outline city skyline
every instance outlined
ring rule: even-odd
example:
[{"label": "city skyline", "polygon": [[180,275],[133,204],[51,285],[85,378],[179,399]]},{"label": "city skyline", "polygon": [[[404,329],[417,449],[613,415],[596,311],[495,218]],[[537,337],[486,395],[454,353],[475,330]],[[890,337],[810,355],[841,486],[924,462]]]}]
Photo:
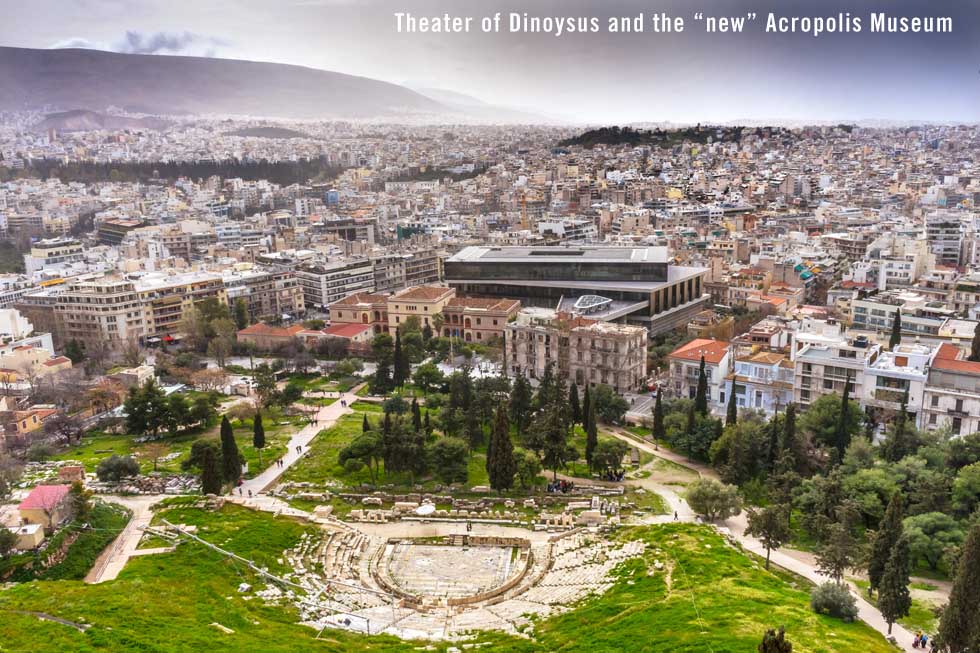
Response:
[{"label": "city skyline", "polygon": [[[138,2],[131,0],[74,3],[70,6],[47,0],[28,6],[6,2],[0,44],[31,48],[82,47],[140,54],[178,54],[288,63],[362,76],[414,87],[437,88],[470,95],[488,103],[531,111],[545,117],[579,123],[791,121],[901,121],[974,122],[980,119],[979,22],[976,2],[903,2],[882,6],[847,7],[838,2],[818,8],[804,2],[782,3],[776,7],[757,2],[707,2],[697,8],[707,14],[736,15],[755,10],[761,17],[743,34],[704,34],[686,3],[671,1],[652,4],[627,0],[602,5],[582,1],[480,4],[431,0],[401,4],[368,0],[301,0],[280,4],[243,0],[225,0],[205,4]],[[537,16],[591,16],[604,25],[609,16],[663,13],[684,18],[688,27],[683,34],[565,34],[483,34],[477,29],[467,34],[409,34],[396,32],[394,13],[405,11],[421,16],[452,15],[477,17],[514,11]],[[763,16],[771,10],[786,16],[835,16],[841,10],[859,16],[883,9],[896,16],[951,16],[954,30],[950,34],[835,34],[765,34]]]}]

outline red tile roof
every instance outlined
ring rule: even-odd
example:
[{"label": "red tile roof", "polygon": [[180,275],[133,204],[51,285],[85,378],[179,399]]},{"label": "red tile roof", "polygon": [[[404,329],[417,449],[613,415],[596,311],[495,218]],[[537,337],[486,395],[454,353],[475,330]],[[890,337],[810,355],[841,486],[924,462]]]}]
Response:
[{"label": "red tile roof", "polygon": [[393,295],[392,299],[403,300],[409,300],[432,301],[443,298],[448,293],[454,293],[454,290],[450,288],[434,286],[418,286],[407,288],[398,292]]},{"label": "red tile roof", "polygon": [[257,323],[243,329],[238,332],[239,335],[255,335],[275,337],[291,337],[296,335],[305,328],[301,325],[295,325],[288,327],[276,327],[261,323]]},{"label": "red tile roof", "polygon": [[18,507],[19,510],[38,509],[47,510],[51,510],[58,506],[67,495],[70,489],[69,485],[39,485],[33,489],[30,493],[21,503]]},{"label": "red tile roof", "polygon": [[709,339],[696,339],[688,343],[681,346],[669,355],[670,358],[692,361],[700,361],[701,356],[704,356],[706,364],[719,364],[728,351],[729,342],[724,341],[720,341]]},{"label": "red tile roof", "polygon": [[331,304],[331,308],[334,307],[356,306],[366,304],[386,303],[388,298],[386,296],[372,293],[355,293],[339,300]]},{"label": "red tile roof", "polygon": [[348,338],[356,337],[365,331],[369,331],[372,329],[371,325],[353,323],[349,324],[342,324],[332,325],[322,330],[324,334],[334,336]]},{"label": "red tile roof", "polygon": [[932,367],[949,371],[955,371],[973,374],[980,375],[980,362],[976,362],[964,360],[964,352],[958,347],[949,343],[943,343],[940,347],[933,361]]},{"label": "red tile roof", "polygon": [[518,300],[508,299],[480,298],[466,297],[452,297],[444,308],[449,309],[453,308],[468,309],[496,310],[508,312],[520,307],[520,303]]}]

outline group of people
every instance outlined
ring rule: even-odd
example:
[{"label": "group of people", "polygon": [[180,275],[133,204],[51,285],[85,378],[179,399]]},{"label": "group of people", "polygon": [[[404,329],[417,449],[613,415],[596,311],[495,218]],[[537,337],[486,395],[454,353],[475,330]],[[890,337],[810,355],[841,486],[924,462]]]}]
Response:
[{"label": "group of people", "polygon": [[[913,648],[919,648],[926,649],[929,643],[929,636],[920,630],[916,632],[913,642]],[[935,645],[933,641],[933,649],[935,649]]]},{"label": "group of people", "polygon": [[603,475],[602,480],[610,482],[622,482],[625,477],[625,470],[618,471],[608,471]]},{"label": "group of people", "polygon": [[564,480],[560,480],[549,483],[546,490],[550,493],[562,493],[564,494],[570,492],[574,487],[574,483]]}]

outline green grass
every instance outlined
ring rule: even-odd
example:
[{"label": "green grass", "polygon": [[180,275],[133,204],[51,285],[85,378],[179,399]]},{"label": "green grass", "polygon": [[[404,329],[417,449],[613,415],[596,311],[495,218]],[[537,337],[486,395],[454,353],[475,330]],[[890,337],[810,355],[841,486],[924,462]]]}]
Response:
[{"label": "green grass", "polygon": [[[209,439],[217,441],[219,437],[219,426],[215,425],[205,430],[196,429],[170,437],[164,437],[151,443],[137,443],[131,434],[110,434],[94,431],[82,437],[81,442],[53,456],[53,460],[79,460],[88,472],[94,472],[100,461],[114,454],[134,456],[140,464],[141,472],[145,474],[154,471],[154,463],[149,453],[158,444],[161,448],[162,454],[156,469],[163,474],[181,474],[181,463],[188,457],[193,442],[198,439]],[[274,460],[285,454],[289,439],[305,425],[302,416],[285,416],[279,408],[268,408],[263,416],[267,444],[262,451],[260,466],[258,452],[252,445],[252,420],[232,421],[233,431],[241,454],[248,464],[249,471],[246,477],[250,478],[261,472]],[[170,460],[162,460],[166,455],[178,454]]]},{"label": "green grass", "polygon": [[287,470],[281,479],[285,482],[309,482],[314,483],[337,482],[349,487],[371,482],[370,472],[366,468],[356,472],[348,472],[338,463],[338,455],[341,450],[362,432],[363,414],[356,413],[342,416],[333,426],[320,432],[310,445],[308,453]]},{"label": "green grass", "polygon": [[[921,630],[930,635],[935,632],[938,622],[933,606],[930,602],[913,598],[909,615],[898,620],[898,623],[912,631]],[[866,599],[869,584],[867,580],[855,578],[848,578],[852,583],[861,590]],[[920,583],[910,583],[910,589],[926,589],[931,592],[936,586]]]},{"label": "green grass", "polygon": [[[809,611],[807,589],[791,586],[788,576],[764,571],[760,562],[731,548],[710,528],[688,524],[670,524],[652,527],[623,529],[611,537],[643,539],[648,545],[645,554],[618,567],[614,586],[600,597],[586,598],[569,613],[536,622],[532,640],[488,632],[476,635],[482,651],[560,651],[599,653],[647,651],[738,653],[754,650],[766,628],[783,624],[798,653],[893,652],[882,637],[861,623],[847,624]],[[39,582],[14,586],[0,592],[0,640],[4,651],[123,651],[172,652],[183,651],[344,652],[381,651],[404,653],[421,650],[444,651],[455,644],[447,642],[402,641],[386,636],[369,637],[328,629],[318,641],[314,630],[297,624],[298,616],[292,607],[269,605],[258,599],[248,600],[235,589],[243,581],[261,589],[264,585],[249,569],[197,544],[184,542],[173,553],[133,558],[115,581],[90,586],[77,581]],[[228,505],[217,513],[177,507],[163,513],[169,521],[197,525],[199,537],[275,570],[284,550],[293,547],[310,527],[293,520]],[[92,626],[85,632],[16,612],[36,611]],[[222,633],[208,624],[219,623],[235,631],[232,635]],[[654,568],[655,560],[667,565],[662,571]]]}]

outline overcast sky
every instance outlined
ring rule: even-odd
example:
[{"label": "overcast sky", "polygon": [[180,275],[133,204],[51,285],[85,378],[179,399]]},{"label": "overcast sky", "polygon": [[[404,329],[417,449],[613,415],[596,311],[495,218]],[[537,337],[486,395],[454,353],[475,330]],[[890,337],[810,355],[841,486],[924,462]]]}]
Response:
[{"label": "overcast sky", "polygon": [[[44,48],[74,46],[129,52],[214,56],[288,63],[461,92],[495,104],[531,109],[584,122],[671,121],[917,119],[980,122],[980,0],[884,1],[720,0],[523,0],[127,0],[0,0],[0,45]],[[599,16],[603,32],[558,37],[542,34],[396,34],[394,11],[481,17],[496,12],[525,12],[538,16]],[[845,10],[863,19],[864,33],[823,36],[764,34],[764,19],[769,10],[783,16],[829,16]],[[868,33],[868,13],[881,10],[893,15],[952,16],[953,34],[891,35]],[[608,16],[661,12],[686,18],[686,33],[611,35],[604,30]],[[742,34],[706,34],[693,16],[695,10],[718,15],[741,15],[754,10],[760,18]]]}]

